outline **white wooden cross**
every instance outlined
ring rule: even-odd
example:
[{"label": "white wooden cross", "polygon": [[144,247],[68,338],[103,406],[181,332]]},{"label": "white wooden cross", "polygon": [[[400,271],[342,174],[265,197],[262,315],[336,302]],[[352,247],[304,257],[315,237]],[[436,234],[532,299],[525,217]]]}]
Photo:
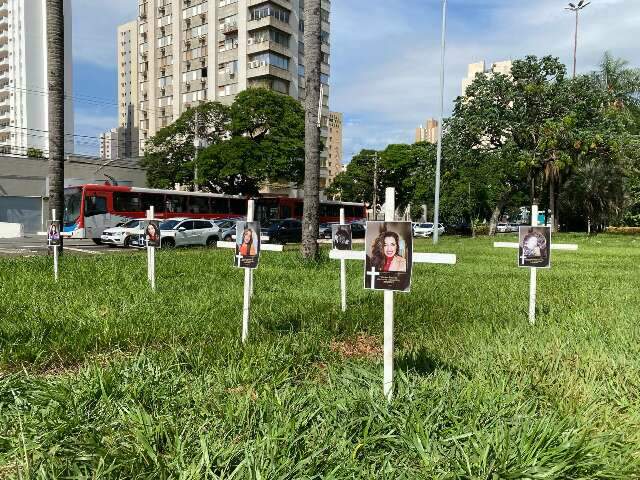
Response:
[{"label": "white wooden cross", "polygon": [[[534,326],[535,322],[537,289],[537,268],[533,267],[530,270],[530,285],[529,292],[530,296],[529,301],[529,323]],[[551,243],[551,250],[578,251],[578,245],[574,244],[557,244]],[[494,242],[494,247],[501,248],[519,248],[519,242]],[[534,227],[538,226],[538,206],[533,204],[531,211],[531,226]],[[524,260],[524,254],[522,259]]]},{"label": "white wooden cross", "polygon": [[[393,394],[394,361],[393,357],[394,353],[394,291],[384,290],[384,365],[383,388],[384,394],[390,402]],[[456,255],[452,254],[424,253],[419,253],[413,252],[412,258],[414,263],[449,264],[455,264],[457,260]],[[330,252],[330,259],[366,261],[366,251],[342,250],[332,249]],[[394,221],[395,213],[395,189],[392,187],[386,189],[385,196],[385,221]],[[366,275],[371,275],[373,280],[379,274],[373,270]]]},{"label": "white wooden cross", "polygon": [[[149,246],[147,241],[147,251],[148,273],[148,279],[152,290],[156,290],[155,259],[155,247]],[[154,206],[150,206],[149,210],[147,210],[147,220],[152,220],[154,217]],[[142,237],[143,241],[146,241],[146,229],[143,228],[142,233]]]},{"label": "white wooden cross", "polygon": [[[54,278],[57,283],[59,276],[59,255],[58,251],[59,245],[53,245],[54,255]],[[52,209],[52,222],[56,222],[56,209]],[[62,229],[62,221],[58,230],[58,236],[62,237],[61,233]]]},{"label": "white wooden cross", "polygon": [[[242,341],[243,343],[247,342],[249,331],[250,307],[250,303],[253,292],[253,270],[245,267],[244,272],[244,285],[243,308]],[[274,251],[283,252],[283,245],[263,244],[260,242],[260,251]],[[252,222],[254,218],[255,204],[255,200],[248,200],[247,217],[247,222]],[[226,242],[217,242],[217,247],[235,249],[236,247],[236,242]],[[234,257],[241,259],[242,255],[237,255]]]}]

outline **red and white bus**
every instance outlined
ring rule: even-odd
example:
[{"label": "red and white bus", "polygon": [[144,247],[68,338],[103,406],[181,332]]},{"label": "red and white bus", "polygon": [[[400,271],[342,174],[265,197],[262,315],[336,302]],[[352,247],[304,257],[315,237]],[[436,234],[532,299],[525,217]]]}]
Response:
[{"label": "red and white bus", "polygon": [[[67,237],[93,239],[98,242],[103,230],[134,218],[144,218],[148,209],[153,205],[156,218],[164,219],[180,217],[216,219],[245,217],[247,208],[247,198],[240,196],[119,186],[92,184],[64,188],[64,216],[63,235]],[[283,218],[302,218],[303,208],[302,199],[277,196],[264,196],[256,199],[256,219],[265,225],[270,219]],[[338,222],[340,209],[344,207],[347,223],[366,219],[366,209],[363,204],[346,202],[320,202],[320,222]]]}]

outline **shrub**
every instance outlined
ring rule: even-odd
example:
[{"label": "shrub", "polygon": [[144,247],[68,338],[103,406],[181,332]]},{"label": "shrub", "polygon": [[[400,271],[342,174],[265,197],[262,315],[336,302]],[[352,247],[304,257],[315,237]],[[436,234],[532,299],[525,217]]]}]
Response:
[{"label": "shrub", "polygon": [[606,234],[607,233],[619,234],[634,235],[640,235],[640,227],[626,227],[622,226],[614,227],[610,226],[605,229]]}]

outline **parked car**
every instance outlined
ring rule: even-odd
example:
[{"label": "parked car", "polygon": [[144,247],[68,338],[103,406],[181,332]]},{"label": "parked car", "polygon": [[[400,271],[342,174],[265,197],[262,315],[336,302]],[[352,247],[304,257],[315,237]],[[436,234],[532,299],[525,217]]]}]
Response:
[{"label": "parked car", "polygon": [[498,223],[496,229],[497,233],[508,233],[510,230],[509,224],[505,223]]},{"label": "parked car", "polygon": [[212,246],[219,240],[220,229],[212,220],[180,218],[176,218],[163,221],[160,225],[161,235],[161,245],[165,248],[171,248],[181,246],[191,246],[195,245]]},{"label": "parked car", "polygon": [[352,238],[355,239],[364,239],[366,234],[366,227],[364,224],[357,222],[351,224],[352,234]]},{"label": "parked car", "polygon": [[225,224],[220,226],[221,230],[219,236],[221,240],[226,241],[232,241],[235,239],[236,231],[236,225],[238,221],[244,221],[244,219],[228,219]]},{"label": "parked car", "polygon": [[102,244],[110,246],[122,246],[127,247],[131,246],[132,240],[137,239],[141,232],[140,222],[145,220],[134,219],[123,223],[119,226],[108,228],[104,230],[100,238]]},{"label": "parked car", "polygon": [[263,241],[276,244],[295,243],[301,242],[302,238],[302,223],[298,219],[278,219],[270,221],[264,232]]},{"label": "parked car", "polygon": [[459,235],[472,235],[472,228],[470,224],[465,222],[460,222],[453,224],[447,224],[446,230],[452,234]]},{"label": "parked car", "polygon": [[331,223],[323,223],[319,225],[319,238],[324,239],[331,239],[332,237],[332,226],[340,223],[336,222],[333,222]]},{"label": "parked car", "polygon": [[[414,237],[422,237],[424,238],[429,237],[433,234],[433,230],[434,224],[432,223],[422,223],[415,227],[414,232]],[[440,222],[439,224],[438,231],[439,235],[444,234],[445,230],[444,226]]]},{"label": "parked car", "polygon": [[510,225],[509,223],[509,227],[508,231],[514,233],[515,231],[515,233],[519,232],[519,229],[520,225],[515,223],[511,223]]}]

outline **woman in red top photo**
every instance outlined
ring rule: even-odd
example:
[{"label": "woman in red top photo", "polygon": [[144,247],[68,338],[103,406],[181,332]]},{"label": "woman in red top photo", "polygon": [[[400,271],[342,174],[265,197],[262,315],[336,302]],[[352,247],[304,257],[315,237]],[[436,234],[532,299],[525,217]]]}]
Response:
[{"label": "woman in red top photo", "polygon": [[398,233],[387,231],[383,231],[378,236],[374,242],[372,248],[372,264],[377,271],[386,272],[407,272],[407,264],[406,259],[399,255],[399,249],[400,242]]}]

